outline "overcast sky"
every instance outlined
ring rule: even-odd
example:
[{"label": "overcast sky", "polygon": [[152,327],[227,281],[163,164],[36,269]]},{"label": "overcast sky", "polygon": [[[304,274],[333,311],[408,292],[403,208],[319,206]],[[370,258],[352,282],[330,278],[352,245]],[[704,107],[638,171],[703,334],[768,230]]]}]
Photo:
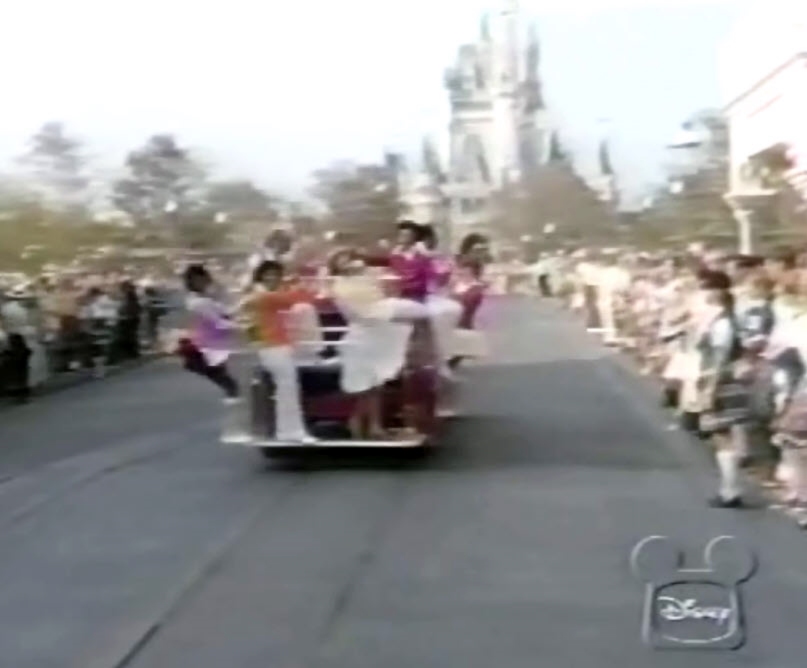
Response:
[{"label": "overcast sky", "polygon": [[[4,101],[0,124],[0,160],[19,153],[27,137],[46,120],[61,120],[86,141],[101,164],[118,165],[126,151],[154,132],[173,132],[219,167],[221,175],[249,177],[284,195],[304,193],[311,171],[336,159],[377,160],[385,148],[416,153],[424,132],[440,140],[449,118],[442,71],[452,63],[458,44],[475,39],[482,9],[496,6],[497,0],[204,0],[25,0],[5,9],[0,27]],[[600,118],[610,117],[615,165],[628,192],[637,197],[644,184],[658,178],[664,158],[663,145],[681,120],[699,108],[719,105],[716,49],[747,0],[687,1],[523,0],[522,6],[538,20],[546,98],[583,171],[594,166]]]}]

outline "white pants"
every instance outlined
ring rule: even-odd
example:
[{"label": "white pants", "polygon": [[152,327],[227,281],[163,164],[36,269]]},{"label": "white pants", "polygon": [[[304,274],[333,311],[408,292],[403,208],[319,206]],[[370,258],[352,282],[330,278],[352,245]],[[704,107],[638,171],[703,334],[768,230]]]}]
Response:
[{"label": "white pants", "polygon": [[276,427],[275,437],[279,440],[299,440],[307,437],[307,432],[303,418],[299,385],[293,350],[290,346],[262,347],[258,352],[259,359],[262,367],[272,375],[275,388],[275,405]]},{"label": "white pants", "polygon": [[32,388],[36,388],[42,386],[47,380],[49,376],[48,362],[45,350],[33,332],[26,332],[25,336],[26,342],[31,352],[31,356],[29,362],[29,383]]},{"label": "white pants", "polygon": [[462,306],[457,301],[450,298],[438,295],[432,295],[427,298],[426,305],[430,316],[438,355],[443,363],[447,363],[454,353],[454,333],[462,314]]},{"label": "white pants", "polygon": [[304,303],[298,303],[289,309],[286,315],[286,321],[293,341],[295,341],[294,352],[295,358],[301,361],[310,361],[317,358],[324,348],[325,344],[320,327],[319,318],[316,308],[310,304]]},{"label": "white pants", "polygon": [[392,320],[405,321],[412,321],[425,319],[430,317],[430,312],[425,304],[413,300],[400,298],[391,297],[383,299],[383,308],[388,308]]}]

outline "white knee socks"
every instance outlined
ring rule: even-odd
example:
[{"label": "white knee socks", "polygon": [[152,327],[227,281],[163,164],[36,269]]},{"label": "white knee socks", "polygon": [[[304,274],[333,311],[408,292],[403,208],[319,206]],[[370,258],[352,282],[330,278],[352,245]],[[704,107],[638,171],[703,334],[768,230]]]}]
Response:
[{"label": "white knee socks", "polygon": [[720,474],[721,483],[720,488],[720,496],[725,501],[730,501],[740,496],[742,492],[740,477],[740,462],[741,458],[736,451],[728,449],[716,451],[716,459]]}]

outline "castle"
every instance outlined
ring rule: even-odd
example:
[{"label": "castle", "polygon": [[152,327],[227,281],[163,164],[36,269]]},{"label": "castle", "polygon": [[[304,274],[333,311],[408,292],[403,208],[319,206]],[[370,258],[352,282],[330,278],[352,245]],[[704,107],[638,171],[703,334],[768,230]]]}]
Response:
[{"label": "castle", "polygon": [[493,214],[493,195],[508,185],[518,183],[533,170],[550,159],[551,134],[539,74],[539,46],[534,26],[526,22],[516,0],[503,0],[500,8],[483,16],[476,42],[460,46],[455,64],[445,72],[445,85],[449,95],[451,110],[448,165],[443,169],[436,147],[429,139],[424,142],[421,164],[417,170],[411,171],[402,166],[399,171],[399,186],[407,217],[420,222],[437,224],[455,241],[471,231],[490,232],[489,224]]}]

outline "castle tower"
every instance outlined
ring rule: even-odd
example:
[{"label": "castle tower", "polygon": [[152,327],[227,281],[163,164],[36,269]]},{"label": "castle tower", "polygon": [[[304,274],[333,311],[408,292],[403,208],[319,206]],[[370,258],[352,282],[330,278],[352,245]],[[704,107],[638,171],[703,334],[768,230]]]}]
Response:
[{"label": "castle tower", "polygon": [[499,8],[483,16],[477,41],[460,47],[455,65],[447,71],[445,81],[451,102],[450,143],[447,194],[452,202],[452,221],[459,226],[481,227],[491,217],[490,204],[493,193],[517,182],[546,160],[549,146],[549,135],[539,73],[539,51],[537,35],[533,26],[526,25],[517,0],[500,0]]}]

